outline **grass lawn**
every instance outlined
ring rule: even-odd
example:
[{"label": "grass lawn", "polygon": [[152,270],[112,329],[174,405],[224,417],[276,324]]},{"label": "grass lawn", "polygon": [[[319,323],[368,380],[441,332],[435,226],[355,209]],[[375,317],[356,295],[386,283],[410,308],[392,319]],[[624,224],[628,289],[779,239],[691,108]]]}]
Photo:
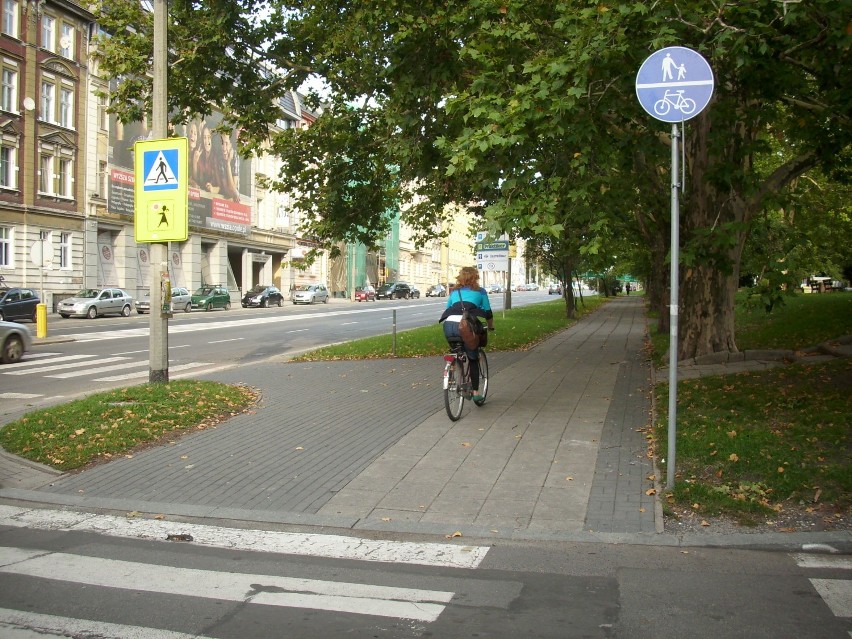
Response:
[{"label": "grass lawn", "polygon": [[[850,511],[852,496],[852,359],[836,359],[816,364],[794,364],[764,371],[680,381],[678,385],[676,480],[674,490],[667,495],[668,504],[687,507],[703,515],[731,514],[747,524],[756,515],[798,508],[821,509],[828,514]],[[800,349],[852,333],[852,295],[840,293],[827,295],[798,295],[767,316],[763,311],[747,307],[744,296],[736,312],[737,341],[741,349]],[[667,459],[668,403],[667,383],[655,387],[657,411],[655,429],[656,454],[661,461]]]}]

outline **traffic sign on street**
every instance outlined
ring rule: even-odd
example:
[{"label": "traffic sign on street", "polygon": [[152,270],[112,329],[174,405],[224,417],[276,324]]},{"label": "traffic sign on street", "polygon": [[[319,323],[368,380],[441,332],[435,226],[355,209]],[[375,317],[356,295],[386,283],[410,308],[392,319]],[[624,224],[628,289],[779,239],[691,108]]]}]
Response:
[{"label": "traffic sign on street", "polygon": [[188,142],[186,137],[138,141],[134,145],[134,182],[135,206],[134,225],[136,242],[156,242],[185,241],[188,236]]},{"label": "traffic sign on street", "polygon": [[660,49],[649,56],[642,64],[637,74],[636,83],[636,94],[643,109],[653,117],[664,122],[675,123],[687,120],[699,114],[708,104],[712,96],[714,88],[714,79],[712,71],[706,59],[696,52],[684,47],[674,46]]}]

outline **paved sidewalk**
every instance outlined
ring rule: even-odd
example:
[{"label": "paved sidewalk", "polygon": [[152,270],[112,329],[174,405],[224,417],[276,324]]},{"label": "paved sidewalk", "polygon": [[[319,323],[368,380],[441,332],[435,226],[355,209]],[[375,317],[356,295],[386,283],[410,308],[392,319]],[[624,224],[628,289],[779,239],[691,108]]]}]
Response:
[{"label": "paved sidewalk", "polygon": [[[651,370],[640,354],[646,327],[642,297],[618,297],[569,329],[524,352],[489,352],[490,381],[488,401],[480,408],[467,401],[464,416],[454,424],[445,415],[441,385],[442,360],[435,358],[303,363],[276,361],[218,372],[205,378],[230,383],[243,383],[259,389],[263,397],[255,409],[213,428],[76,473],[62,475],[8,455],[0,455],[0,499],[85,508],[252,522],[447,535],[458,532],[466,537],[610,541],[638,543],[684,543],[662,532],[662,516],[654,494],[654,469],[645,447],[645,433],[650,424]],[[493,341],[499,344],[499,317]]]}]

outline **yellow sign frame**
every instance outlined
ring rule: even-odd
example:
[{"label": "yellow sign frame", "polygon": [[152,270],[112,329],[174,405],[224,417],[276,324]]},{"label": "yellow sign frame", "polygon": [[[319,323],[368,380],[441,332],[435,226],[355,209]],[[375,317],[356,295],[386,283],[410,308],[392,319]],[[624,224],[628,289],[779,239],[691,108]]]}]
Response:
[{"label": "yellow sign frame", "polygon": [[134,232],[136,243],[158,243],[187,241],[188,235],[188,174],[189,168],[188,141],[186,137],[155,140],[141,140],[134,143]]}]

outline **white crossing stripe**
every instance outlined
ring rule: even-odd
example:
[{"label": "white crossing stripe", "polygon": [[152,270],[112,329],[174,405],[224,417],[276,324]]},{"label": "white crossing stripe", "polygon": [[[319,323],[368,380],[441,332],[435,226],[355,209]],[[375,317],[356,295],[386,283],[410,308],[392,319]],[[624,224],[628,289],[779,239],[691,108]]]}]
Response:
[{"label": "white crossing stripe", "polygon": [[416,620],[428,622],[435,621],[453,597],[453,592],[425,590],[254,574],[245,574],[173,567],[61,553],[51,553],[40,550],[0,547],[0,572],[102,587],[285,607],[295,607]]},{"label": "white crossing stripe", "polygon": [[[122,381],[140,378],[145,378],[149,376],[149,370],[144,370],[144,371],[133,373],[129,373],[122,375],[95,378],[95,381]],[[193,362],[190,363],[172,366],[170,364],[169,371],[172,373],[202,367],[212,366],[212,363],[202,362]]]},{"label": "white crossing stripe", "polygon": [[[30,368],[36,365],[42,364],[44,362],[34,362],[27,358],[26,359],[13,364],[4,365],[1,372],[5,374],[14,374],[9,372],[15,370],[25,368]],[[49,361],[53,362],[66,362],[83,359],[90,359],[96,357],[96,355],[88,354],[83,354],[79,355],[72,355],[59,357],[55,357]]]},{"label": "white crossing stripe", "polygon": [[[145,361],[138,361],[134,362],[122,361],[122,363],[109,366],[100,366],[82,371],[77,371],[47,375],[44,377],[60,379],[64,379],[86,375],[93,375],[100,374],[115,370],[126,370],[130,368],[148,366],[149,362]],[[98,364],[114,361],[126,360],[126,358],[118,357],[113,358],[105,358],[97,361]],[[148,374],[146,369],[145,374]]]},{"label": "white crossing stripe", "polygon": [[[14,371],[7,374],[13,375],[25,375],[42,373],[57,370],[62,370],[87,366],[94,364],[106,363],[125,360],[128,358],[118,357],[99,358],[95,361],[80,361],[68,363],[55,364],[22,370]],[[81,373],[75,373],[72,375],[77,375]]]},{"label": "white crossing stripe", "polygon": [[818,554],[794,554],[797,565],[804,568],[824,568],[852,570],[852,556],[842,556]]},{"label": "white crossing stripe", "polygon": [[0,635],[6,639],[33,639],[35,631],[38,637],[54,637],[66,639],[71,636],[76,637],[96,637],[100,639],[204,639],[202,635],[188,634],[166,630],[118,624],[50,615],[0,608]]},{"label": "white crossing stripe", "polygon": [[835,579],[819,579],[813,578],[809,580],[832,611],[835,616],[842,618],[852,618],[852,581]]},{"label": "white crossing stripe", "polygon": [[53,530],[68,530],[90,532],[124,538],[157,540],[164,542],[168,534],[190,534],[195,545],[225,548],[236,550],[367,561],[474,569],[485,559],[490,547],[445,543],[422,543],[369,539],[336,535],[239,529],[138,518],[130,518],[71,511],[47,509],[30,509],[0,504],[0,526]]},{"label": "white crossing stripe", "polygon": [[9,392],[5,393],[0,393],[0,399],[31,399],[44,396],[41,394],[36,394],[20,393]]}]

